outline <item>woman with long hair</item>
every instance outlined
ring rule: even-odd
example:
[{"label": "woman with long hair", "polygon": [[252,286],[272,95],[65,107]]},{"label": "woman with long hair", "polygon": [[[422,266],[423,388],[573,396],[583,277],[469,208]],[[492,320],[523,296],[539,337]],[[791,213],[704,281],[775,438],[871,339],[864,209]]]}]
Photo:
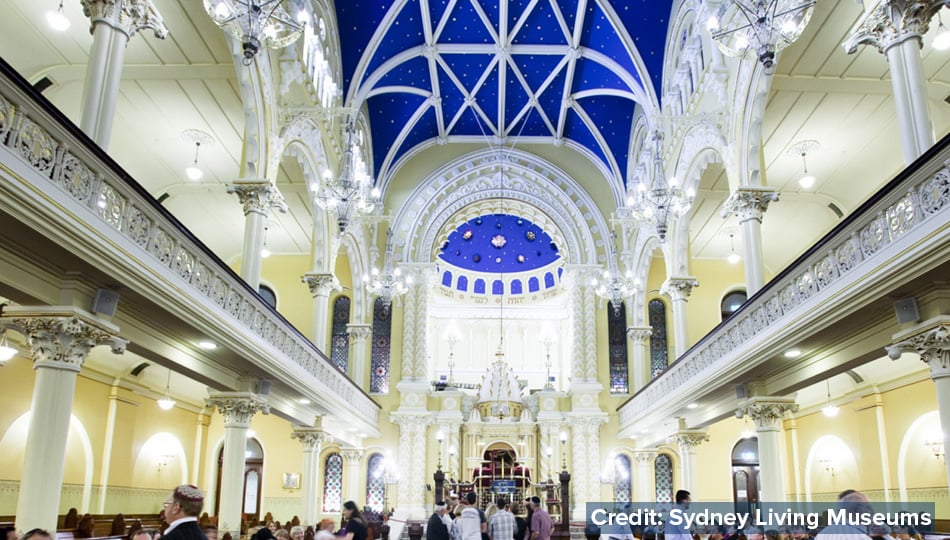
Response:
[{"label": "woman with long hair", "polygon": [[367,540],[367,527],[355,502],[351,500],[345,502],[343,506],[343,515],[346,520],[343,540]]}]

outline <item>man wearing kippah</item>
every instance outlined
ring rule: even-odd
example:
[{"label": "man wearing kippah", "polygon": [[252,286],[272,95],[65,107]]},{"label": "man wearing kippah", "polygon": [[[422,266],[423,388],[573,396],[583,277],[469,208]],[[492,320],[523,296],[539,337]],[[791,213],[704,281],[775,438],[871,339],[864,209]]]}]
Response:
[{"label": "man wearing kippah", "polygon": [[445,502],[438,502],[434,508],[434,512],[430,518],[426,530],[426,540],[450,540],[448,527],[445,521],[445,516],[447,512],[447,506]]},{"label": "man wearing kippah", "polygon": [[169,526],[165,531],[163,538],[170,540],[208,540],[199,527],[197,518],[202,511],[204,497],[202,491],[194,485],[180,485],[174,489],[172,493],[164,502],[164,517]]}]

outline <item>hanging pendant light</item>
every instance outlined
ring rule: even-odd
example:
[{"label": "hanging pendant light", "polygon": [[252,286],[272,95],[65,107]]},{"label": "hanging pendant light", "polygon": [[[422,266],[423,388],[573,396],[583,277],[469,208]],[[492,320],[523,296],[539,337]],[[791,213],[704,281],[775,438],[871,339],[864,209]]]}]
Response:
[{"label": "hanging pendant light", "polygon": [[46,15],[46,19],[49,26],[54,30],[62,32],[67,30],[70,28],[71,24],[70,20],[65,16],[64,10],[63,1],[61,0],[58,9],[54,11],[48,11]]},{"label": "hanging pendant light", "polygon": [[731,253],[728,255],[727,260],[730,264],[738,264],[741,260],[741,256],[735,251],[734,240],[734,233],[729,233],[731,248]]},{"label": "hanging pendant light", "polygon": [[210,134],[200,130],[194,129],[186,129],[181,133],[182,140],[195,144],[194,161],[185,170],[186,176],[192,181],[197,181],[201,179],[204,173],[198,163],[199,151],[202,144],[207,146],[213,144],[213,139]]},{"label": "hanging pendant light", "polygon": [[166,386],[163,396],[157,402],[158,406],[163,410],[171,410],[177,402],[170,397],[170,379],[171,371],[169,368],[168,372]]},{"label": "hanging pendant light", "polygon": [[801,156],[803,167],[803,175],[798,181],[799,185],[804,189],[809,189],[814,186],[816,179],[815,175],[810,174],[807,168],[807,163],[806,159],[807,153],[814,151],[820,148],[820,143],[815,140],[802,140],[794,144],[787,150],[787,154],[791,156]]},{"label": "hanging pendant light", "polygon": [[827,417],[833,417],[837,416],[840,410],[839,408],[831,403],[830,388],[830,379],[826,381],[827,393],[826,406],[822,408],[822,413]]}]

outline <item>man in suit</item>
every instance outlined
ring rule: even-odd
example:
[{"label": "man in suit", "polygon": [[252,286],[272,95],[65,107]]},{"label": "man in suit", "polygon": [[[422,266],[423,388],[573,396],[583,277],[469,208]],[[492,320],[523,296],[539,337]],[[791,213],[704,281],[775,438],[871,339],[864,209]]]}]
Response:
[{"label": "man in suit", "polygon": [[435,505],[435,510],[428,522],[426,533],[426,540],[450,540],[449,531],[444,518],[447,512],[447,506],[445,502],[440,502]]},{"label": "man in suit", "polygon": [[194,485],[180,485],[174,489],[172,493],[164,502],[164,516],[169,525],[163,537],[169,540],[208,540],[201,530],[198,524],[198,519],[203,507],[203,492]]}]

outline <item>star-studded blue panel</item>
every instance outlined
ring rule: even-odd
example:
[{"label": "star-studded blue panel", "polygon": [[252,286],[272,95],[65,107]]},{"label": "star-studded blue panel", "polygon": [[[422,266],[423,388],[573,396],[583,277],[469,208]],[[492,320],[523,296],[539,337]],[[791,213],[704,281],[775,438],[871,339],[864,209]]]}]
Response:
[{"label": "star-studded blue panel", "polygon": [[534,223],[520,217],[506,214],[488,214],[468,221],[451,233],[438,256],[442,260],[456,267],[477,272],[492,273],[513,273],[530,271],[547,266],[560,258],[559,251],[549,235]]},{"label": "star-studded blue panel", "polygon": [[664,46],[673,0],[340,0],[335,3],[340,28],[346,105],[359,107],[368,102],[373,143],[374,171],[377,179],[390,174],[401,155],[435,139],[448,142],[478,138],[515,144],[519,136],[573,141],[591,152],[615,181],[625,181],[633,109],[638,101],[650,111],[658,106]]}]

